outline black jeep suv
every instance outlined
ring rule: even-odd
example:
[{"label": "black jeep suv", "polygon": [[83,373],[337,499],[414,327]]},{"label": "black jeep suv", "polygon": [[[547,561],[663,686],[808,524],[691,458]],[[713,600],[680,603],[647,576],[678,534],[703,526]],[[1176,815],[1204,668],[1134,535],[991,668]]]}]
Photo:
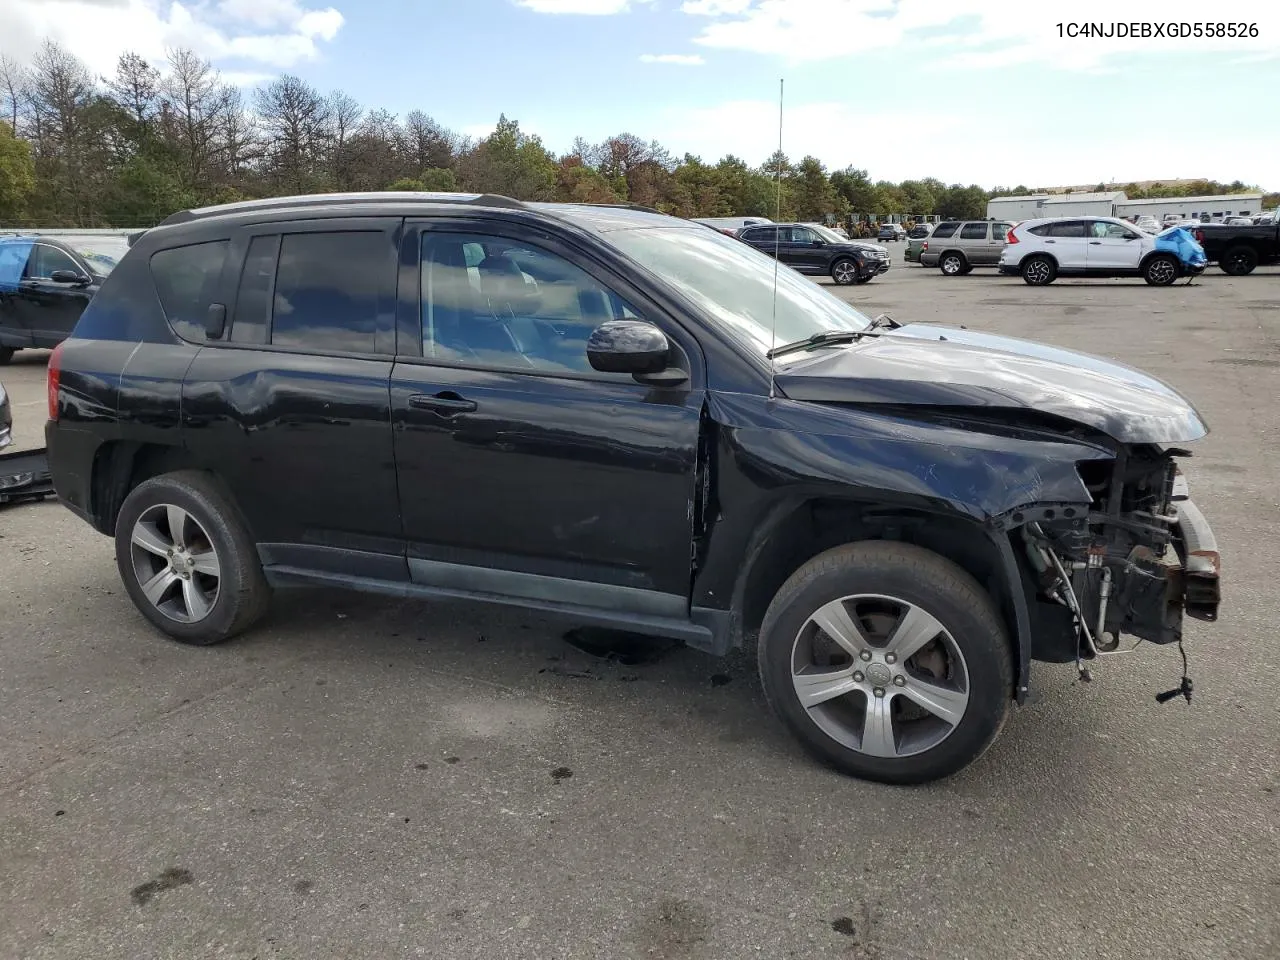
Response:
[{"label": "black jeep suv", "polygon": [[804,274],[830,277],[838,284],[844,285],[867,282],[890,269],[890,258],[885,248],[873,243],[852,241],[821,224],[772,224],[747,227],[738,232],[738,238],[770,256],[776,255],[779,261]]},{"label": "black jeep suv", "polygon": [[913,783],[949,774],[979,756],[1028,687],[1032,659],[1079,663],[1115,646],[1123,632],[1158,643],[1180,642],[1183,612],[1213,620],[1218,606],[1218,549],[1175,464],[1183,445],[1207,432],[1193,407],[1163,383],[1109,361],[961,329],[869,320],[833,295],[740,242],[696,224],[630,208],[527,204],[488,195],[375,194],[288,198],[182,212],[138,238],[49,364],[48,456],[60,500],[115,542],[119,574],[140,612],[182,643],[213,644],[249,627],[265,612],[273,588],[313,584],[407,596],[481,599],[674,638],[719,655],[757,632],[760,678],[777,713],[814,754],[859,777]]}]

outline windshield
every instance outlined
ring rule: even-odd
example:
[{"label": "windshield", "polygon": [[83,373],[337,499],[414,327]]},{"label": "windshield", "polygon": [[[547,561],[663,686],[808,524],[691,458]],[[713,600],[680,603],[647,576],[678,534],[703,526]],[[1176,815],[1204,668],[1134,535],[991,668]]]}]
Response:
[{"label": "windshield", "polygon": [[64,243],[82,257],[93,272],[102,277],[108,276],[128,249],[127,242],[124,238],[104,237],[59,237]]},{"label": "windshield", "polygon": [[776,345],[793,342],[827,330],[863,330],[871,320],[811,280],[785,266],[777,265],[776,328],[773,322],[775,260],[739,240],[709,231],[667,227],[620,230],[607,235],[614,246],[676,287],[726,329],[762,355]]}]

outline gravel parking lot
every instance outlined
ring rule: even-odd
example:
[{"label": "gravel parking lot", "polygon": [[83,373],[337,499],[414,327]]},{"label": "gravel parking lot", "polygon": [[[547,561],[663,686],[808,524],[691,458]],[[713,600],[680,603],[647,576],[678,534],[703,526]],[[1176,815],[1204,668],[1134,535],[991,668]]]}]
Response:
[{"label": "gravel parking lot", "polygon": [[[1215,429],[1184,468],[1225,552],[1223,621],[1187,624],[1194,701],[1156,705],[1152,695],[1178,683],[1178,651],[1146,647],[1095,665],[1093,684],[1080,684],[1071,666],[1037,666],[1032,695],[985,758],[949,782],[903,790],[849,780],[811,763],[769,716],[747,658],[720,662],[683,649],[639,666],[599,662],[565,644],[563,624],[525,613],[317,592],[279,594],[267,623],[224,647],[188,649],[161,638],[135,613],[118,581],[110,543],[53,502],[0,510],[0,958],[361,957],[716,958],[765,957],[954,958],[1259,958],[1280,956],[1280,681],[1276,666],[1280,598],[1274,565],[1280,520],[1280,267],[1233,279],[1213,268],[1194,284],[1152,289],[1140,281],[1063,281],[1037,289],[982,269],[958,279],[902,262],[899,242],[892,271],[868,285],[837,290],[869,313],[966,325],[1115,357],[1165,378],[1191,397]],[[18,446],[42,445],[45,354],[20,354],[0,374],[14,401]]]}]

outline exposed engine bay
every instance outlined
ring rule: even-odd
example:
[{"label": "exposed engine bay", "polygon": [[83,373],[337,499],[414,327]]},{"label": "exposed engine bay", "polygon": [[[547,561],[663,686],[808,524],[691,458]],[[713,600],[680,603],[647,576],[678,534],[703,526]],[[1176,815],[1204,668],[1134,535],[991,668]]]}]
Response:
[{"label": "exposed engine bay", "polygon": [[1216,620],[1219,603],[1219,553],[1211,530],[1192,501],[1175,459],[1187,451],[1150,445],[1121,447],[1115,459],[1079,463],[1078,470],[1093,499],[1086,515],[1039,520],[1021,527],[1021,535],[1037,581],[1039,598],[1068,608],[1075,636],[1076,662],[1118,651],[1123,634],[1158,644],[1180,643],[1183,614],[1207,621]]}]

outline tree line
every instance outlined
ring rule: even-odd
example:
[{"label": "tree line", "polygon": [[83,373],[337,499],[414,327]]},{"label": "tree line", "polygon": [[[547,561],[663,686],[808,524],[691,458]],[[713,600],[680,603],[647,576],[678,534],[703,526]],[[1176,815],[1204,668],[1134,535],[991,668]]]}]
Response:
[{"label": "tree line", "polygon": [[[474,140],[446,128],[420,109],[400,116],[363,105],[344,92],[322,93],[295,75],[282,75],[249,94],[226,82],[210,62],[188,49],[172,49],[162,70],[135,53],[122,54],[111,77],[98,77],[59,44],[47,40],[27,67],[0,58],[0,226],[142,227],[154,225],[176,210],[252,198],[324,191],[451,190],[500,194],[526,200],[640,204],[684,217],[761,216],[785,220],[873,220],[891,215],[982,218],[989,197],[1031,192],[1023,185],[992,190],[933,179],[873,182],[865,170],[851,166],[831,172],[812,155],[795,162],[779,151],[758,167],[730,154],[711,165],[690,154],[677,157],[657,142],[624,132],[594,144],[580,138],[561,156],[503,115],[491,135]],[[1246,185],[1205,182],[1203,193],[1237,192]],[[1177,195],[1134,186],[1131,197]]]}]

